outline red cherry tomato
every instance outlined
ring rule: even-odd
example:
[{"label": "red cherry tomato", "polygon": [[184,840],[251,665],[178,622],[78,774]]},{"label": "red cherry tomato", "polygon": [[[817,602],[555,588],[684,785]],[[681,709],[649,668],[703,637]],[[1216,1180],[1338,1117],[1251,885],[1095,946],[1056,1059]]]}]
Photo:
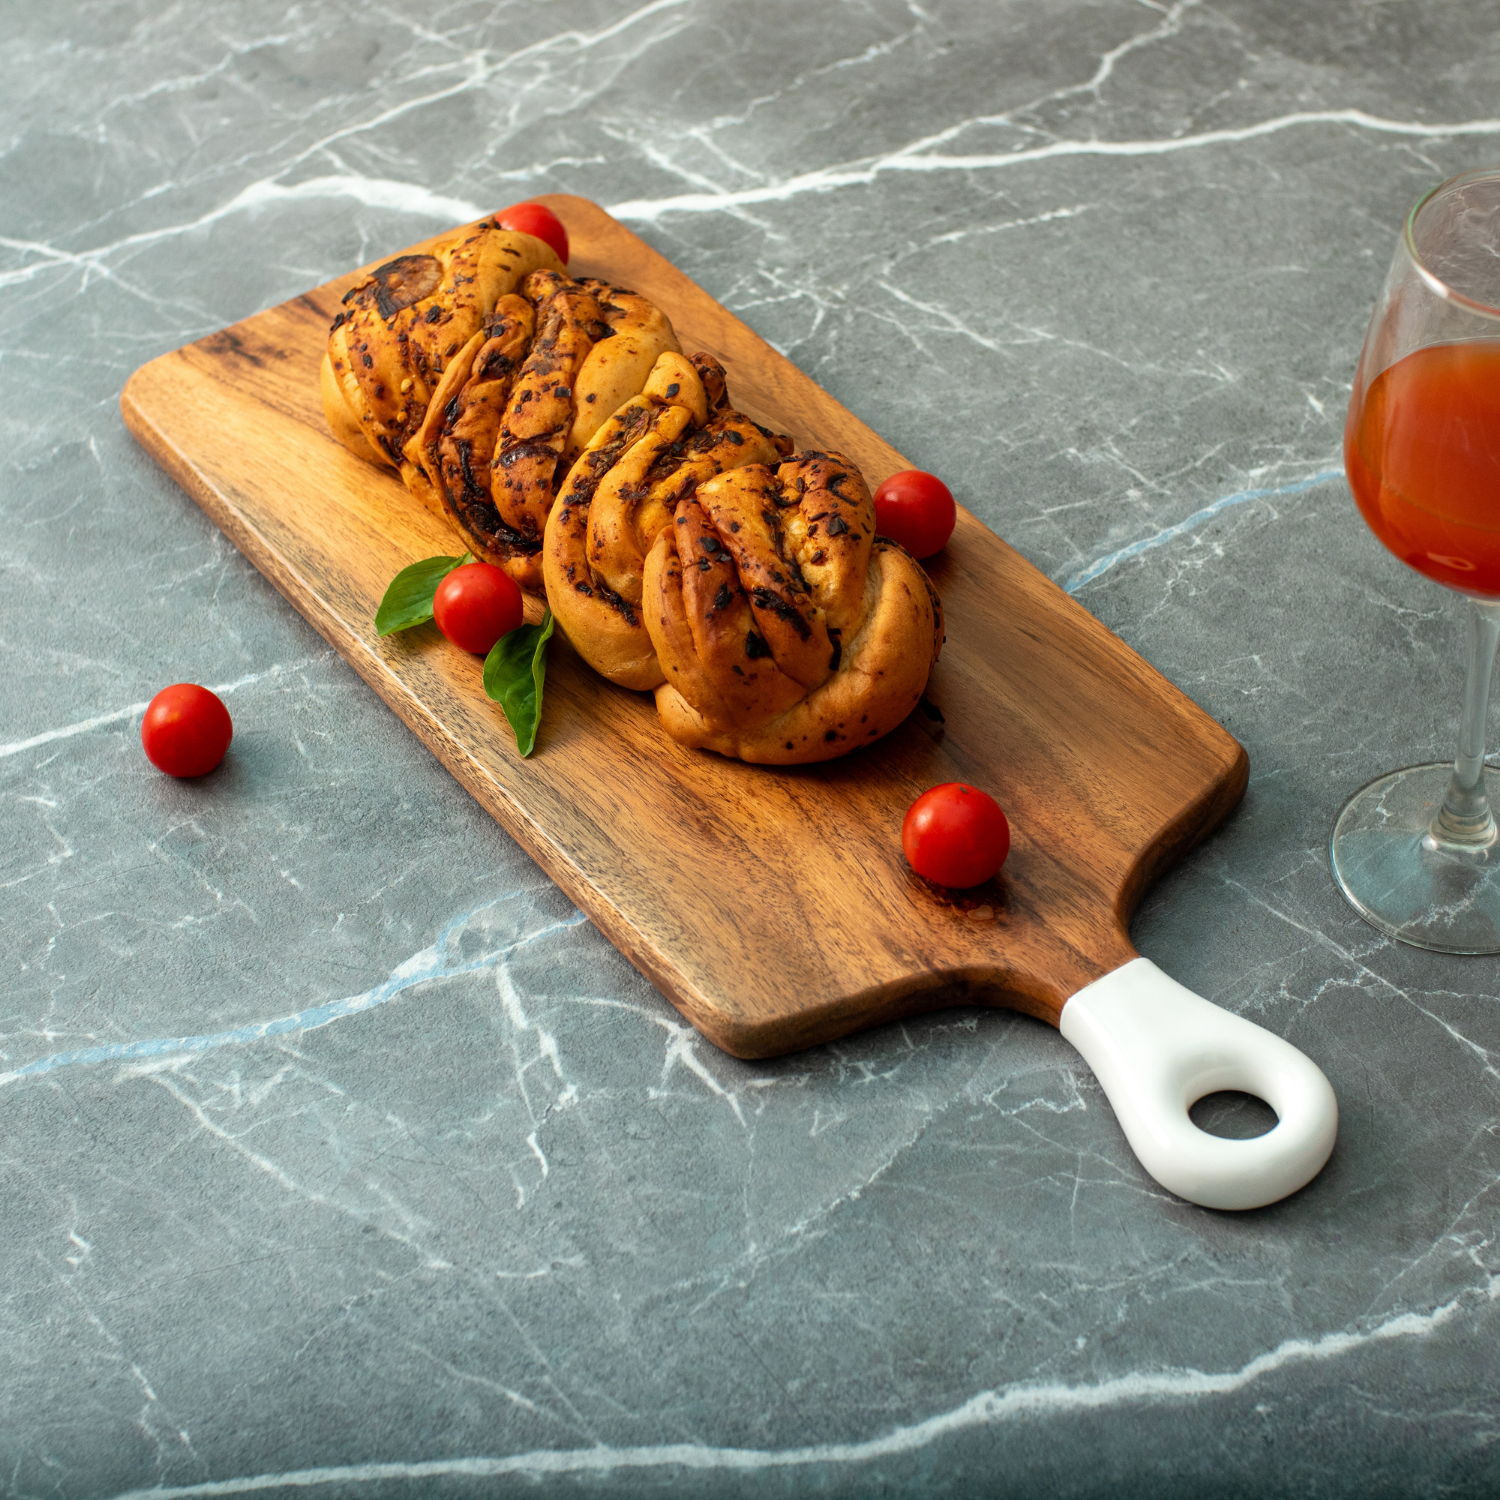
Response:
[{"label": "red cherry tomato", "polygon": [[523,619],[523,602],[520,587],[499,568],[484,562],[473,562],[457,567],[445,576],[435,591],[433,605],[434,618],[443,635],[466,651],[486,655],[500,638],[519,626]]},{"label": "red cherry tomato", "polygon": [[902,843],[906,857],[917,873],[939,885],[962,889],[976,885],[994,876],[1002,866],[1010,849],[1010,828],[1004,812],[989,795],[964,783],[949,783],[933,787],[915,800],[903,820]]},{"label": "red cherry tomato", "polygon": [[150,702],[142,721],[141,735],[144,751],[152,764],[172,777],[187,778],[203,776],[221,764],[234,733],[231,718],[222,701],[212,691],[192,683],[180,683],[162,689]]},{"label": "red cherry tomato", "polygon": [[556,215],[542,204],[533,202],[522,202],[495,214],[495,219],[501,228],[530,235],[547,243],[566,266],[569,258],[569,242],[565,228]]},{"label": "red cherry tomato", "polygon": [[877,533],[895,540],[916,558],[924,559],[943,549],[953,532],[956,520],[956,506],[950,490],[939,478],[923,471],[911,470],[891,475],[873,493]]}]

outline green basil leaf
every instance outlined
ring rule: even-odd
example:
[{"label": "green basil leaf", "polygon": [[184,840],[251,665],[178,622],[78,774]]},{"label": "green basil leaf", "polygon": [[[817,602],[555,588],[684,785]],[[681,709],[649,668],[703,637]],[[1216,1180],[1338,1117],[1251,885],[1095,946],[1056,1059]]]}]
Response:
[{"label": "green basil leaf", "polygon": [[549,608],[540,625],[522,625],[501,638],[487,656],[482,673],[486,694],[500,705],[516,736],[518,748],[522,756],[529,756],[534,748],[541,714],[547,643],[553,634],[554,620]]},{"label": "green basil leaf", "polygon": [[436,589],[444,577],[460,565],[473,560],[467,551],[462,557],[432,557],[410,565],[399,572],[388,587],[375,616],[376,635],[383,636],[425,623],[433,617],[433,600]]}]

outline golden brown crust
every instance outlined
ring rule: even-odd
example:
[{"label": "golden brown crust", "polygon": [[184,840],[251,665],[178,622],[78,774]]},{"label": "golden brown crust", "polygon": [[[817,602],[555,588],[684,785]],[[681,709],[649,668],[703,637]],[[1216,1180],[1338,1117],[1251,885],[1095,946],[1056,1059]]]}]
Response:
[{"label": "golden brown crust", "polygon": [[658,357],[642,392],[624,404],[596,432],[571,469],[546,526],[543,567],[548,597],[560,627],[585,659],[612,682],[637,690],[650,690],[663,682],[662,671],[641,612],[645,559],[659,531],[671,520],[679,500],[706,479],[741,464],[774,462],[791,447],[788,440],[770,434],[728,406],[723,370],[710,356],[665,353]]},{"label": "golden brown crust", "polygon": [[542,540],[558,480],[578,451],[609,416],[603,405],[635,394],[664,348],[676,349],[669,321],[646,300],[593,279],[575,281],[550,270],[528,276],[517,294],[501,298],[486,323],[484,341],[467,353],[469,368],[462,380],[455,380],[407,449],[464,533],[474,554],[505,569],[523,588],[543,591]]},{"label": "golden brown crust", "polygon": [[645,298],[633,292],[588,279],[582,284],[594,288],[613,336],[595,344],[582,364],[575,386],[575,416],[566,449],[566,457],[570,463],[618,408],[643,388],[660,354],[679,351],[680,347],[668,317]]},{"label": "golden brown crust", "polygon": [[536,270],[562,268],[552,248],[531,236],[500,229],[491,218],[462,228],[434,243],[426,254],[400,256],[382,265],[344,297],[344,307],[331,328],[322,381],[325,414],[336,437],[359,456],[395,468],[411,484],[418,468],[404,450],[423,424],[432,397],[452,359],[468,345],[498,301]]},{"label": "golden brown crust", "polygon": [[721,474],[679,504],[674,524],[661,531],[646,562],[643,614],[666,679],[655,695],[663,726],[679,742],[762,764],[797,764],[830,759],[881,737],[899,724],[920,699],[944,636],[941,607],[922,568],[893,542],[875,538],[873,504],[859,470],[838,454],[804,453],[772,470],[759,465]]}]

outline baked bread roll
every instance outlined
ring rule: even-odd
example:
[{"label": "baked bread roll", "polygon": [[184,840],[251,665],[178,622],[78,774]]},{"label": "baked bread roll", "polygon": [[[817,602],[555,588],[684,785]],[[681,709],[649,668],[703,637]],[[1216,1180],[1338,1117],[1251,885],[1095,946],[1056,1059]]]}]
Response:
[{"label": "baked bread roll", "polygon": [[594,279],[573,280],[553,269],[533,271],[511,292],[499,297],[483,326],[454,357],[407,452],[446,511],[460,524],[473,554],[502,568],[527,590],[542,592],[542,537],[558,485],[575,458],[621,405],[639,393],[659,356],[678,347],[668,318],[643,297]]},{"label": "baked bread roll", "polygon": [[599,428],[572,467],[545,527],[542,576],[556,621],[580,655],[601,674],[622,687],[645,691],[659,686],[665,679],[641,613],[645,560],[660,530],[672,520],[678,502],[703,482],[728,469],[749,464],[774,464],[792,450],[791,439],[772,434],[729,406],[723,369],[710,355],[660,354],[641,393],[625,403]]},{"label": "baked bread roll", "polygon": [[381,266],[344,296],[344,308],[334,320],[320,374],[324,413],[334,435],[360,458],[396,469],[408,484],[422,493],[426,481],[406,449],[424,421],[432,397],[455,357],[465,350],[501,297],[514,291],[534,270],[563,268],[554,251],[540,239],[501,229],[491,218],[458,229],[437,242],[425,253],[399,256]]},{"label": "baked bread roll", "polygon": [[874,508],[867,485],[854,465],[836,453],[802,452],[774,469],[760,464],[729,470],[699,485],[655,539],[644,569],[643,616],[666,680],[655,696],[666,732],[682,743],[761,764],[797,764],[831,759],[877,739],[897,726],[920,700],[943,640],[943,610],[924,570],[899,545],[874,535]]}]

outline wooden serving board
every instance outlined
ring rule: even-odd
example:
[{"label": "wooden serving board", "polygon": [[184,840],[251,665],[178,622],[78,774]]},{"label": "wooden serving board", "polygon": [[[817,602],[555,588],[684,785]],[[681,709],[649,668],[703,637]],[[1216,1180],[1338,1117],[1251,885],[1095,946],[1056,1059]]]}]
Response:
[{"label": "wooden serving board", "polygon": [[[651,698],[608,685],[559,641],[553,646],[537,753],[525,761],[481,685],[480,664],[426,627],[380,641],[371,621],[387,582],[410,561],[464,550],[459,533],[415,503],[393,475],[353,458],[324,427],[317,374],[329,324],[356,273],[145,364],[126,383],[121,406],[132,433],[627,957],[714,1043],[740,1057],[772,1056],[921,1011],[964,1002],[1014,1006],[1055,1024],[1069,995],[1133,957],[1126,923],[1148,880],[1222,821],[1238,802],[1248,778],[1243,747],[1123,643],[967,512],[930,572],[946,606],[947,642],[928,691],[944,722],[918,711],[883,742],[822,766],[771,771],[680,748],[660,731]],[[574,274],[597,274],[645,294],[669,313],[685,351],[705,349],[723,361],[737,406],[810,447],[841,449],[876,483],[911,464],[656,252],[586,199],[544,198],[568,227]],[[898,836],[906,807],[927,786],[960,779],[991,791],[1012,819],[1013,852],[997,880],[958,899],[929,887],[905,865]]]}]

